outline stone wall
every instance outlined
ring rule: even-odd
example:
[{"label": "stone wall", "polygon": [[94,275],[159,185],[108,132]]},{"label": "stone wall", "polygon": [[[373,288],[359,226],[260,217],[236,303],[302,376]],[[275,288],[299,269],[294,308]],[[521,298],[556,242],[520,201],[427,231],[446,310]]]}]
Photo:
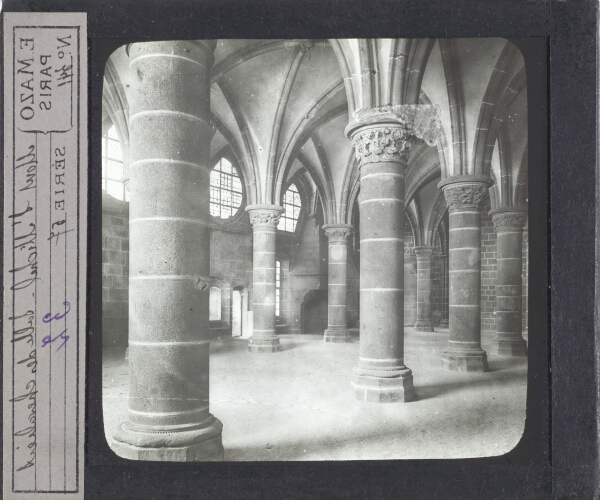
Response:
[{"label": "stone wall", "polygon": [[[496,298],[495,294],[496,274],[496,246],[497,238],[491,218],[488,214],[490,208],[489,203],[482,212],[481,261],[482,278],[481,283],[481,325],[482,331],[496,331]],[[414,239],[409,224],[405,229],[405,302],[404,306],[406,326],[412,326],[416,320],[416,308],[417,270],[416,257],[414,253]],[[440,255],[439,241],[432,262],[432,317],[434,325],[438,325],[441,319],[442,309],[442,303],[444,299],[443,286],[443,265]],[[528,230],[526,225],[524,230],[523,245],[523,330],[525,337],[527,330],[527,302],[528,284],[527,280],[528,266]]]},{"label": "stone wall", "polygon": [[126,346],[128,341],[128,309],[129,245],[129,208],[128,203],[120,201],[103,192],[102,227],[102,290],[103,306],[102,311],[103,347]]},{"label": "stone wall", "polygon": [[481,215],[481,224],[482,228],[481,237],[481,327],[482,331],[492,331],[496,329],[496,320],[495,316],[496,300],[495,292],[496,276],[496,245],[497,237],[491,217],[488,214],[490,207],[487,203]]},{"label": "stone wall", "polygon": [[[413,326],[417,318],[417,260],[414,250],[414,236],[410,225],[408,221],[405,227],[404,262],[404,310],[405,314],[404,321],[405,326]],[[442,312],[442,301],[444,300],[443,287],[443,265],[440,254],[441,253],[439,240],[432,259],[431,276],[432,301],[431,305],[432,319],[434,326],[438,325],[441,320]]]},{"label": "stone wall", "polygon": [[347,320],[348,328],[359,328],[359,321],[360,287],[360,273],[358,264],[359,254],[358,252],[355,256],[349,244],[347,278]]},{"label": "stone wall", "polygon": [[239,287],[245,289],[251,299],[253,276],[253,266],[252,227],[242,206],[235,217],[229,220],[222,221],[212,218],[210,228],[210,270],[211,286],[221,289],[221,320],[217,322],[210,322],[211,334],[217,336],[231,334],[232,295],[234,288]]},{"label": "stone wall", "polygon": [[[297,237],[279,233],[277,251],[281,266],[281,306],[279,323],[285,324],[289,333],[300,333],[300,310],[305,296],[311,289],[327,289],[327,238],[323,233],[321,220],[313,218],[306,218]],[[126,346],[128,327],[128,268],[129,250],[128,205],[103,193],[102,241],[103,347]],[[222,289],[222,323],[225,328],[231,328],[231,295],[234,287],[242,287],[248,291],[248,304],[252,304],[252,229],[245,213],[231,221],[211,224],[211,258],[210,263],[211,285]],[[496,327],[495,307],[496,253],[496,236],[487,205],[482,212],[482,300],[481,324],[483,331],[493,331]],[[416,291],[417,269],[412,230],[407,221],[405,229],[405,318],[404,325],[412,326],[416,320]],[[359,269],[353,254],[349,250],[347,283],[348,297],[348,327],[358,327],[359,301]],[[432,313],[434,325],[439,324],[442,312],[443,289],[443,265],[438,247],[432,261]],[[523,312],[527,311],[528,232],[526,226],[523,241]],[[527,313],[523,317],[523,332],[527,332]]]},{"label": "stone wall", "polygon": [[[102,313],[103,329],[103,347],[124,346],[128,341],[128,314],[129,210],[128,204],[103,193],[102,224],[102,283],[103,305]],[[234,288],[239,286],[247,289],[251,299],[252,281],[252,229],[245,212],[232,221],[220,223],[213,220],[210,231],[211,243],[210,271],[211,277],[211,286],[215,286],[222,290],[221,309],[221,320],[218,325],[211,323],[211,329],[219,329],[218,333],[229,331],[231,327],[231,295]]]},{"label": "stone wall", "polygon": [[415,242],[413,232],[409,222],[406,219],[404,234],[404,326],[412,326],[416,323],[417,315],[417,260],[414,251]]},{"label": "stone wall", "polygon": [[253,269],[252,264],[253,260],[252,235],[249,222],[245,232],[229,230],[222,225],[211,225],[210,238],[211,236],[210,265],[211,286],[216,286],[222,289],[222,299],[221,303],[222,311],[221,317],[225,326],[231,327],[231,295],[234,288],[239,287],[245,288],[251,296],[253,277]]},{"label": "stone wall", "polygon": [[301,333],[301,306],[307,293],[315,289],[327,290],[328,271],[327,266],[327,259],[328,241],[322,229],[322,222],[319,216],[311,216],[301,221],[301,225],[298,235],[292,235],[282,232],[278,232],[277,250],[277,258],[282,264],[280,323],[285,325],[285,331],[292,333]]},{"label": "stone wall", "polygon": [[431,284],[431,290],[432,294],[431,299],[432,303],[431,306],[433,326],[438,326],[442,318],[442,311],[443,305],[442,303],[445,297],[443,289],[444,283],[444,279],[443,275],[444,269],[444,264],[442,261],[441,253],[439,245],[438,245],[432,259],[431,276],[432,283]]},{"label": "stone wall", "polygon": [[[496,262],[496,250],[497,236],[491,218],[488,214],[490,208],[489,203],[482,212],[482,237],[481,241],[482,249],[482,281],[481,290],[482,300],[481,325],[482,331],[496,331],[496,298],[495,294],[496,272],[497,267]],[[526,225],[524,229],[523,238],[523,253],[522,278],[523,290],[522,309],[523,313],[522,320],[522,326],[524,335],[526,338],[527,326],[528,261],[528,226]]]}]

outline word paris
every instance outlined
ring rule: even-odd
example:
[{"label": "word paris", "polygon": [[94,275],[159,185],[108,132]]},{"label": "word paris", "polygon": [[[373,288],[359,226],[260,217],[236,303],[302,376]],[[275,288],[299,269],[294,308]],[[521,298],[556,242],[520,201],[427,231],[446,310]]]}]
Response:
[{"label": "word paris", "polygon": [[[31,121],[35,116],[36,108],[43,111],[50,111],[52,107],[52,101],[53,93],[70,92],[72,86],[73,68],[71,51],[72,35],[56,36],[54,47],[54,53],[49,53],[52,46],[48,45],[43,46],[44,53],[39,54],[38,67],[37,72],[34,72],[35,37],[20,37],[18,42],[19,54],[24,57],[17,59],[17,83],[20,89],[20,107],[19,116],[26,121]],[[53,62],[65,61],[62,65],[53,69]],[[63,103],[62,95],[57,95],[59,101]]]}]

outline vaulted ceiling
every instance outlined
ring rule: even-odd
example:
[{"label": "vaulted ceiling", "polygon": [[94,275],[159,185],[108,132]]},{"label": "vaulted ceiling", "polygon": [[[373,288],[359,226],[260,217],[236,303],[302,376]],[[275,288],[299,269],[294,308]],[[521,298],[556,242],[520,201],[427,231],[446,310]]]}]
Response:
[{"label": "vaulted ceiling", "polygon": [[[235,155],[242,170],[249,203],[280,203],[283,192],[292,177],[305,176],[305,186],[311,186],[319,196],[327,223],[351,222],[351,208],[359,188],[357,169],[351,142],[344,134],[345,127],[359,109],[392,104],[434,104],[440,107],[442,138],[434,147],[417,140],[412,149],[407,173],[406,200],[410,218],[417,223],[417,240],[430,245],[445,209],[437,183],[440,179],[455,175],[489,174],[496,183],[489,191],[493,206],[525,205],[527,197],[527,92],[523,59],[517,48],[504,38],[477,39],[287,40],[218,40],[211,75],[211,106],[215,131],[211,144],[211,156],[216,158],[226,147]],[[128,144],[127,124],[132,78],[126,48],[121,46],[110,58],[105,76],[104,113],[114,121],[126,149]]]}]

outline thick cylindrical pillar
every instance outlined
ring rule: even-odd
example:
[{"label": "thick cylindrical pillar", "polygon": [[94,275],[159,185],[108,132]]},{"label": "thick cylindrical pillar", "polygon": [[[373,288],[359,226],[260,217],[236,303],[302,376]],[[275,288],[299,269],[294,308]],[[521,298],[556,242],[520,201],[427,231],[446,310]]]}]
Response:
[{"label": "thick cylindrical pillar", "polygon": [[360,178],[361,188],[359,196],[360,224],[360,333],[359,362],[354,371],[353,387],[357,398],[364,401],[379,402],[411,401],[415,397],[412,372],[404,363],[404,215],[405,171],[412,138],[401,121],[396,121],[384,112],[372,110],[373,116],[363,117],[363,123],[351,123],[346,130],[351,135],[360,168]]},{"label": "thick cylindrical pillar", "polygon": [[421,246],[413,248],[417,259],[417,320],[414,327],[417,331],[431,332],[434,331],[432,318],[431,295],[432,297],[431,282],[431,273],[432,257],[436,247]]},{"label": "thick cylindrical pillar", "polygon": [[449,324],[448,317],[448,254],[442,253],[440,257],[442,265],[442,293],[441,316],[441,320],[439,326],[441,328],[448,328]]},{"label": "thick cylindrical pillar", "polygon": [[276,229],[283,211],[283,207],[272,205],[251,205],[246,207],[253,229],[253,332],[248,344],[249,352],[268,353],[280,351],[280,342],[276,334]]},{"label": "thick cylindrical pillar", "polygon": [[131,202],[130,207],[129,365],[130,377],[128,420],[119,426],[114,437],[114,447],[117,454],[130,459],[172,461],[223,460],[222,423],[209,413],[209,228],[210,90],[209,70],[213,62],[215,42],[194,41],[135,43],[130,48],[130,66],[134,75],[130,113],[131,154],[130,173]]},{"label": "thick cylindrical pillar", "polygon": [[522,336],[522,235],[527,216],[525,210],[516,207],[494,209],[490,213],[497,235],[497,269],[496,292],[496,317],[497,327],[496,336],[493,340],[493,352],[500,355],[515,356],[527,356],[527,345]]},{"label": "thick cylindrical pillar", "polygon": [[529,264],[529,234],[528,227],[525,227],[522,234],[522,245],[523,253],[522,257],[523,261],[522,263],[524,267],[523,271],[522,281],[523,293],[522,310],[525,314],[522,314],[522,335],[525,340],[528,341],[528,300],[529,278],[528,274]]},{"label": "thick cylindrical pillar", "polygon": [[347,328],[347,258],[348,254],[347,241],[353,226],[344,224],[324,225],[323,228],[328,238],[328,326],[324,333],[324,342],[351,342],[351,337]]},{"label": "thick cylindrical pillar", "polygon": [[443,353],[442,360],[444,367],[453,371],[488,371],[486,352],[481,347],[481,217],[480,208],[485,201],[487,189],[491,183],[491,178],[483,176],[456,176],[442,181],[438,186],[442,188],[449,208],[449,346]]}]

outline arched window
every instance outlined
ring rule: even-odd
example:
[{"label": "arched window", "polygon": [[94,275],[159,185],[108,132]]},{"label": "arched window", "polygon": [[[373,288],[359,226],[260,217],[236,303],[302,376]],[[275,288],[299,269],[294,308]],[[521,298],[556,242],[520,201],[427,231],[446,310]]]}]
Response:
[{"label": "arched window", "polygon": [[122,179],[124,174],[123,165],[123,157],[120,142],[114,125],[108,129],[107,133],[103,135],[102,146],[102,189],[115,198],[122,201],[129,201],[129,194],[126,190]]},{"label": "arched window", "polygon": [[282,224],[279,226],[282,230],[290,232],[295,232],[301,209],[301,199],[297,187],[292,183],[288,188],[284,195],[283,204],[284,212],[281,218]]},{"label": "arched window", "polygon": [[212,216],[222,219],[228,219],[236,215],[242,203],[243,194],[241,181],[236,168],[225,158],[221,158],[210,173],[210,212]]}]

